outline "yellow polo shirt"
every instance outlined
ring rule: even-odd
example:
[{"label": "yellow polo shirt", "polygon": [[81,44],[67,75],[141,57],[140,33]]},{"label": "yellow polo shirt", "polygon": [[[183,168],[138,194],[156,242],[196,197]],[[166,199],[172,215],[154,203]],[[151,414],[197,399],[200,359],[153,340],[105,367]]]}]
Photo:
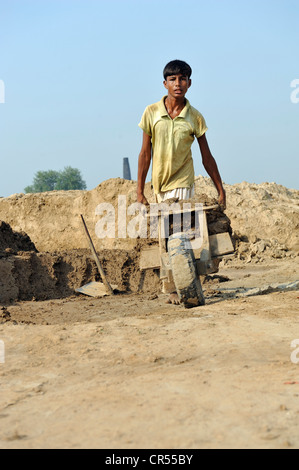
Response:
[{"label": "yellow polo shirt", "polygon": [[201,113],[191,106],[186,98],[186,105],[178,116],[172,120],[168,114],[164,103],[166,95],[158,102],[147,106],[140,121],[139,126],[143,131],[151,137],[152,145],[152,184],[155,194],[179,188],[191,188],[194,183],[194,170],[191,147],[195,137],[199,138],[206,132],[207,128],[205,120]]}]

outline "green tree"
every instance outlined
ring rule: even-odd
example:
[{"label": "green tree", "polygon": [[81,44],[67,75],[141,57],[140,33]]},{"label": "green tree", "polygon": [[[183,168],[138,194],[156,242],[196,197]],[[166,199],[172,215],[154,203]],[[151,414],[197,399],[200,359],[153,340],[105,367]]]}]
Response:
[{"label": "green tree", "polygon": [[53,191],[57,182],[59,176],[59,172],[51,170],[47,170],[49,171],[38,171],[35,175],[33,180],[33,184],[30,186],[28,186],[24,189],[26,193],[32,192],[33,193],[49,191]]},{"label": "green tree", "polygon": [[27,193],[34,193],[57,190],[81,190],[86,189],[86,183],[82,178],[81,174],[79,170],[69,166],[60,171],[49,170],[47,171],[38,171],[35,175],[33,180],[33,184],[23,189]]},{"label": "green tree", "polygon": [[64,170],[60,172],[57,180],[55,189],[60,190],[68,190],[77,189],[81,190],[86,189],[86,184],[84,180],[82,178],[80,171],[77,169],[68,166],[64,168]]}]

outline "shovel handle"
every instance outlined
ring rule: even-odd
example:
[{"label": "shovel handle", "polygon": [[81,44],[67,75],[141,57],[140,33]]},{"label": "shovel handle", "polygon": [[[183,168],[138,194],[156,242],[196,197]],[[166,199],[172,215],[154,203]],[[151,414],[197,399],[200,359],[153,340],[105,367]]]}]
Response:
[{"label": "shovel handle", "polygon": [[112,288],[107,280],[106,276],[102,267],[91,238],[84,219],[82,213],[81,216],[82,221],[88,240],[92,253],[96,263],[103,282],[109,294],[113,295],[114,293]]}]

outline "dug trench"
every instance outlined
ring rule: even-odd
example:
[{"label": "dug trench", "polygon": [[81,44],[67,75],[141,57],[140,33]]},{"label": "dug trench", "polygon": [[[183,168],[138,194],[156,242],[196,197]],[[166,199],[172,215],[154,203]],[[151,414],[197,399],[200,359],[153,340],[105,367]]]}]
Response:
[{"label": "dug trench", "polygon": [[[39,252],[27,234],[15,231],[6,223],[2,221],[0,225],[0,299],[2,306],[18,301],[44,300],[64,298],[76,294],[76,289],[92,281],[102,281],[92,254],[89,249],[83,249],[54,252]],[[147,292],[151,292],[159,287],[159,278],[156,272],[152,271],[141,273],[139,267],[139,258],[140,250],[137,246],[137,250],[105,249],[96,251],[108,280],[112,284],[117,286],[116,293],[136,292],[140,290]]]},{"label": "dug trench", "polygon": [[[102,281],[95,262],[87,250],[75,250],[69,252],[56,254],[52,253],[23,252],[0,259],[0,298],[3,305],[9,304],[15,301],[44,300],[64,298],[76,294],[76,289],[92,281]],[[145,292],[152,292],[158,289],[160,281],[157,271],[149,270],[143,273],[139,269],[139,257],[138,253],[127,252],[123,250],[105,250],[97,253],[109,283],[117,286],[116,294],[137,292],[141,290]]]}]

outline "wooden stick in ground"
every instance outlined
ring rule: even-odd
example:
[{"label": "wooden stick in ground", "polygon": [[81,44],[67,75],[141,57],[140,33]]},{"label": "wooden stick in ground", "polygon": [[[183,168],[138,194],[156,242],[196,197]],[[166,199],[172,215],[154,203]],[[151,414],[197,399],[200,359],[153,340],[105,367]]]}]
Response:
[{"label": "wooden stick in ground", "polygon": [[82,222],[88,239],[88,240],[92,253],[98,268],[100,274],[108,293],[112,295],[114,294],[113,290],[107,280],[106,276],[102,267],[99,259],[94,246],[88,230],[82,214],[81,215]]}]

